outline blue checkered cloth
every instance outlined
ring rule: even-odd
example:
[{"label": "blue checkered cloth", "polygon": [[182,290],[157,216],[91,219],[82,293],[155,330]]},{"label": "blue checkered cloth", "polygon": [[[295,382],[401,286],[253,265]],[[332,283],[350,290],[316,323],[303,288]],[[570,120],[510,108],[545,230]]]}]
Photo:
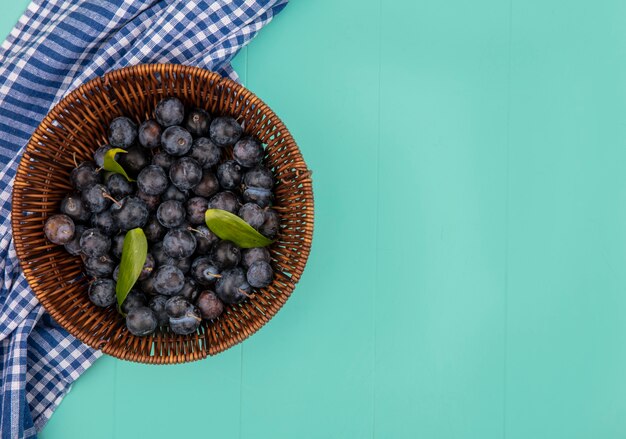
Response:
[{"label": "blue checkered cloth", "polygon": [[10,219],[12,186],[17,167],[27,141],[41,120],[64,95],[86,81],[114,69],[142,63],[179,63],[209,68],[237,80],[229,61],[286,5],[287,0],[150,0],[34,0],[0,49],[0,268],[3,278],[0,288],[0,432],[3,438],[34,438],[45,424],[72,384],[101,354],[81,343],[56,324],[45,312],[27,283],[19,266],[12,242]]}]

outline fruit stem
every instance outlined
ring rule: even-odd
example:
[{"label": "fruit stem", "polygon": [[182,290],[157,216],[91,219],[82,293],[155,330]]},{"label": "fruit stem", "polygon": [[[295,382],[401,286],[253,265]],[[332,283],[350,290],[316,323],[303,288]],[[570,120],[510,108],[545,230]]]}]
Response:
[{"label": "fruit stem", "polygon": [[117,206],[122,207],[121,203],[114,198],[110,195],[106,193],[102,192],[104,193],[102,194],[104,198],[109,199],[117,205]]},{"label": "fruit stem", "polygon": [[75,167],[78,167],[78,164],[76,158],[76,152],[73,152],[72,154],[74,165],[75,163]]},{"label": "fruit stem", "polygon": [[220,278],[223,276],[219,274],[215,274],[209,273],[209,277],[210,276],[214,278]]},{"label": "fruit stem", "polygon": [[248,298],[250,299],[255,297],[254,294],[249,294],[243,290],[242,289],[238,289],[238,291]]}]

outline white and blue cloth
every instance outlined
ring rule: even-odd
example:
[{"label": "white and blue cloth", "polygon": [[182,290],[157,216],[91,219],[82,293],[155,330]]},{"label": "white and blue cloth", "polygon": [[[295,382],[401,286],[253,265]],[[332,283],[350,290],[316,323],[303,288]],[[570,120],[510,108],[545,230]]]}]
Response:
[{"label": "white and blue cloth", "polygon": [[260,29],[285,7],[288,0],[109,0],[34,0],[0,49],[0,271],[3,277],[0,287],[0,432],[2,438],[34,438],[45,424],[72,384],[101,354],[78,341],[55,323],[44,311],[24,277],[17,260],[11,237],[11,197],[14,178],[23,150],[33,132],[47,113],[64,95],[84,82],[117,68],[144,63],[177,63],[205,67],[237,79],[230,63],[235,54],[253,38]]}]

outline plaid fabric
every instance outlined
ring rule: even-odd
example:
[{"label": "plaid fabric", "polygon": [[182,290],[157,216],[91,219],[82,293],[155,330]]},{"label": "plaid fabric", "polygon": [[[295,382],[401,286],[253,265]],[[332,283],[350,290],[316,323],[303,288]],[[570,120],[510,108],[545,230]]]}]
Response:
[{"label": "plaid fabric", "polygon": [[99,357],[100,353],[85,346],[57,325],[42,309],[20,270],[12,243],[10,219],[12,184],[23,149],[33,131],[48,112],[66,93],[86,81],[113,69],[140,63],[181,63],[206,67],[237,79],[229,63],[234,55],[287,4],[287,0],[150,0],[34,0],[0,49],[0,269],[4,279],[0,287],[0,398],[0,432],[3,438],[33,438],[44,425],[75,379]]}]

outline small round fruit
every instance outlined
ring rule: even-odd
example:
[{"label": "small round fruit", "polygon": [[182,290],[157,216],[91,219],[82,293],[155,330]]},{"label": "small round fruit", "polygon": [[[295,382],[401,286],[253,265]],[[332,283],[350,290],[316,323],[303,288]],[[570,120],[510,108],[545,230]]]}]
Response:
[{"label": "small round fruit", "polygon": [[264,152],[262,144],[254,138],[250,137],[245,137],[236,142],[233,148],[233,159],[243,167],[251,168],[259,164],[263,158]]},{"label": "small round fruit", "polygon": [[254,203],[264,208],[269,206],[271,204],[273,196],[271,191],[267,189],[257,188],[253,187],[249,187],[244,190],[243,198],[246,203]]},{"label": "small round fruit", "polygon": [[161,225],[167,228],[174,228],[179,226],[185,221],[185,209],[183,205],[180,201],[168,200],[161,203],[157,210],[157,218]]},{"label": "small round fruit", "polygon": [[280,221],[278,213],[272,209],[265,209],[265,221],[261,227],[259,228],[259,232],[270,239],[274,239],[278,235],[279,229],[279,223]]},{"label": "small round fruit", "polygon": [[161,201],[160,196],[156,195],[152,195],[148,194],[141,190],[136,191],[136,197],[142,201],[143,201],[147,208],[150,213],[154,213],[159,206]]},{"label": "small round fruit", "polygon": [[198,290],[198,286],[193,279],[187,277],[185,280],[185,284],[181,290],[177,295],[183,297],[192,303],[197,297],[199,292]]},{"label": "small round fruit", "polygon": [[185,298],[177,295],[168,299],[165,305],[165,309],[167,314],[169,318],[176,318],[184,316],[187,311],[194,306]]},{"label": "small round fruit", "polygon": [[216,145],[207,137],[201,137],[194,140],[189,156],[197,160],[203,169],[209,169],[219,163],[222,152],[220,148]]},{"label": "small round fruit", "polygon": [[104,158],[106,153],[111,149],[111,145],[103,145],[96,150],[93,155],[93,158],[96,165],[101,168],[104,166]]},{"label": "small round fruit", "polygon": [[163,131],[161,138],[162,149],[169,154],[175,156],[181,156],[186,154],[191,149],[193,142],[191,134],[183,128],[179,126],[170,126]]},{"label": "small round fruit", "polygon": [[74,256],[81,255],[80,244],[80,238],[86,227],[82,225],[78,224],[79,225],[75,225],[75,229],[73,238],[69,242],[64,245],[65,250],[70,254]]},{"label": "small round fruit", "polygon": [[137,136],[137,127],[135,123],[126,117],[117,117],[111,121],[108,130],[108,141],[111,146],[125,149],[131,146],[134,142]]},{"label": "small round fruit", "polygon": [[138,280],[145,280],[149,278],[153,272],[155,268],[156,264],[154,257],[149,253],[147,253],[145,262],[138,278]]},{"label": "small round fruit", "polygon": [[133,185],[122,175],[117,173],[115,173],[110,175],[106,181],[106,185],[108,190],[112,197],[119,199],[123,198],[133,193],[134,189]]},{"label": "small round fruit", "polygon": [[119,275],[120,265],[117,265],[114,270],[112,276],[113,280],[116,282],[118,281]]},{"label": "small round fruit", "polygon": [[116,223],[113,218],[110,210],[104,210],[104,211],[91,215],[91,225],[101,230],[103,234],[109,236],[114,235],[118,232],[118,228]]},{"label": "small round fruit", "polygon": [[182,202],[186,202],[187,198],[186,192],[181,191],[175,186],[171,183],[165,191],[161,196],[162,201],[174,200]]},{"label": "small round fruit", "polygon": [[51,243],[61,245],[66,244],[71,241],[74,236],[75,227],[74,222],[69,216],[61,214],[57,215],[53,215],[47,219],[43,227],[43,232]]},{"label": "small round fruit", "polygon": [[159,151],[153,156],[152,160],[152,164],[155,165],[160,166],[163,170],[168,171],[170,167],[174,162],[177,159],[163,151]]},{"label": "small round fruit", "polygon": [[239,140],[243,132],[242,128],[238,122],[231,117],[218,117],[213,119],[210,125],[210,138],[217,146],[221,148],[233,145]]},{"label": "small round fruit", "polygon": [[182,271],[183,273],[187,273],[190,269],[192,262],[192,258],[190,257],[180,259],[171,257],[164,252],[162,242],[156,242],[151,248],[151,254],[154,256],[157,266],[167,265],[171,265],[176,267]]},{"label": "small round fruit", "polygon": [[199,310],[192,305],[186,312],[183,316],[175,318],[170,318],[170,329],[176,334],[183,335],[187,335],[196,332],[200,325],[202,320]]},{"label": "small round fruit", "polygon": [[169,175],[171,181],[179,190],[184,191],[191,189],[201,181],[203,175],[202,173],[202,169],[196,160],[189,157],[183,157],[170,166]]},{"label": "small round fruit", "polygon": [[178,268],[172,265],[162,265],[153,273],[154,281],[153,285],[156,292],[159,294],[170,296],[176,294],[183,288],[185,279],[184,273]]},{"label": "small round fruit", "polygon": [[123,231],[127,231],[136,228],[143,227],[147,222],[149,215],[148,209],[145,203],[140,199],[136,197],[126,197],[121,202],[121,207],[115,206],[111,210],[112,216],[119,228]]},{"label": "small round fruit", "polygon": [[67,215],[71,218],[76,221],[87,221],[91,214],[84,204],[81,198],[80,194],[69,194],[62,200],[60,208],[61,212],[62,213]]},{"label": "small round fruit", "polygon": [[115,261],[108,255],[104,255],[99,257],[85,257],[84,261],[85,271],[89,277],[111,277],[116,265]]},{"label": "small round fruit", "polygon": [[129,311],[126,317],[126,325],[130,333],[136,336],[146,336],[154,332],[158,325],[158,321],[156,316],[150,307],[142,306],[140,307],[134,308]]},{"label": "small round fruit", "polygon": [[162,128],[155,119],[150,119],[145,121],[139,126],[138,133],[138,138],[139,144],[145,148],[152,149],[157,148],[161,143]]},{"label": "small round fruit", "polygon": [[256,247],[258,248],[243,249],[242,252],[241,264],[244,268],[248,269],[252,264],[258,261],[270,262],[271,257],[269,252],[266,247]]},{"label": "small round fruit", "polygon": [[143,228],[146,238],[150,242],[156,242],[162,240],[162,239],[166,232],[166,228],[162,226],[155,215],[152,215],[148,220],[146,224]]},{"label": "small round fruit", "polygon": [[163,239],[163,251],[169,256],[175,258],[185,258],[191,256],[194,252],[196,248],[196,242],[195,238],[191,232],[187,230],[179,228],[168,231]]},{"label": "small round fruit", "polygon": [[208,286],[213,285],[220,276],[219,270],[209,257],[199,257],[194,260],[191,267],[191,274],[196,282],[201,285]]},{"label": "small round fruit", "polygon": [[166,326],[169,322],[169,317],[166,312],[165,307],[168,297],[160,295],[156,295],[150,300],[149,305],[150,308],[154,313],[157,319],[158,326]]},{"label": "small round fruit", "polygon": [[200,294],[196,302],[196,305],[200,312],[202,318],[209,320],[211,319],[215,319],[221,315],[224,309],[224,305],[214,292],[210,291],[204,291],[200,293]]},{"label": "small round fruit", "polygon": [[103,211],[111,205],[110,195],[107,188],[101,184],[93,184],[82,192],[81,198],[86,208],[93,213],[98,213]]},{"label": "small round fruit", "polygon": [[161,100],[157,105],[155,111],[155,117],[158,123],[164,127],[168,127],[181,124],[184,119],[184,105],[177,97],[169,97]]},{"label": "small round fruit", "polygon": [[251,226],[256,229],[261,227],[265,221],[265,213],[261,207],[256,204],[252,203],[245,203],[241,208],[238,213],[239,216]]},{"label": "small round fruit", "polygon": [[201,181],[192,189],[195,195],[203,197],[208,198],[212,196],[218,192],[220,188],[218,179],[213,172],[204,170]]},{"label": "small round fruit", "polygon": [[216,243],[219,239],[208,227],[203,225],[200,225],[195,227],[191,230],[194,234],[197,243],[196,250],[197,255],[204,255],[208,253],[212,245]]},{"label": "small round fruit", "polygon": [[140,172],[137,178],[137,185],[140,190],[150,195],[160,195],[167,189],[169,182],[166,174],[162,167],[155,165],[149,165]]},{"label": "small round fruit", "polygon": [[96,228],[92,228],[84,231],[80,239],[81,252],[88,257],[99,257],[108,253],[111,246],[111,239]]},{"label": "small round fruit", "polygon": [[120,308],[123,313],[128,313],[130,310],[147,305],[147,299],[145,295],[140,291],[136,289],[132,289],[128,294]]},{"label": "small round fruit", "polygon": [[185,205],[186,209],[187,217],[188,221],[193,225],[199,225],[205,223],[205,214],[208,207],[208,200],[202,197],[193,197],[188,200]]},{"label": "small round fruit", "polygon": [[221,187],[224,189],[231,190],[236,189],[241,184],[243,177],[243,169],[235,160],[229,160],[224,162],[218,167],[216,175]]},{"label": "small round fruit", "polygon": [[213,263],[221,270],[233,267],[239,264],[241,256],[241,252],[238,246],[236,246],[232,241],[222,240],[215,244],[212,248],[210,253],[210,257]]},{"label": "small round fruit", "polygon": [[233,214],[237,214],[239,210],[241,205],[238,198],[233,192],[228,191],[224,191],[218,193],[209,200],[208,209],[218,209],[225,210]]},{"label": "small round fruit", "polygon": [[93,162],[81,162],[78,167],[73,169],[70,175],[70,180],[75,189],[79,191],[83,191],[93,185],[100,181],[100,177],[96,171],[96,168]]},{"label": "small round fruit", "polygon": [[208,112],[199,108],[195,108],[190,111],[185,119],[184,126],[193,136],[198,137],[203,136],[208,134],[209,130],[209,126],[211,121],[211,117]]},{"label": "small round fruit", "polygon": [[107,307],[115,303],[116,301],[115,283],[112,279],[104,278],[100,278],[91,283],[88,290],[88,296],[91,302],[100,307]]},{"label": "small round fruit", "polygon": [[224,271],[221,278],[218,279],[216,286],[216,293],[219,299],[228,304],[235,304],[240,303],[250,296],[250,286],[247,282],[244,271],[239,267],[237,267],[232,269]]},{"label": "small round fruit", "polygon": [[142,292],[146,294],[153,295],[157,294],[155,290],[154,289],[154,276],[151,276],[146,279],[139,281],[139,285]]},{"label": "small round fruit", "polygon": [[246,173],[243,180],[245,186],[257,188],[262,189],[272,189],[274,182],[274,178],[272,172],[268,169],[262,166],[257,166]]},{"label": "small round fruit", "polygon": [[125,234],[120,234],[112,238],[111,252],[117,259],[121,259]]},{"label": "small round fruit", "polygon": [[269,263],[264,261],[255,261],[249,268],[246,275],[247,280],[250,285],[255,288],[264,288],[271,284],[273,277],[273,271]]},{"label": "small round fruit", "polygon": [[140,173],[140,171],[150,163],[150,159],[145,149],[139,146],[134,146],[129,148],[125,154],[120,154],[118,162],[129,175],[134,178]]}]

